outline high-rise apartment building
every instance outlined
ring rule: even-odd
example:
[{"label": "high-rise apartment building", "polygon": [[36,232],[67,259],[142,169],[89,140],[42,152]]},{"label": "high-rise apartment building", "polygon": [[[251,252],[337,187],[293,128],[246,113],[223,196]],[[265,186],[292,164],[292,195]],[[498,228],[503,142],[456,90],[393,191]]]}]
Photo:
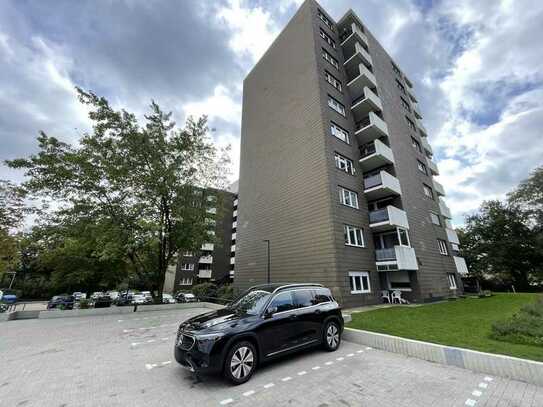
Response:
[{"label": "high-rise apartment building", "polygon": [[271,281],[302,281],[323,283],[332,289],[341,302],[348,306],[381,302],[382,290],[401,290],[403,298],[418,302],[435,300],[463,292],[459,275],[467,271],[464,260],[458,256],[458,238],[450,223],[451,215],[443,200],[444,188],[433,178],[440,173],[434,161],[412,83],[351,9],[337,23],[314,0],[306,0],[301,7],[244,81],[239,192],[240,199],[237,226],[235,285],[241,289],[266,281],[268,257],[266,239],[270,242]]}]

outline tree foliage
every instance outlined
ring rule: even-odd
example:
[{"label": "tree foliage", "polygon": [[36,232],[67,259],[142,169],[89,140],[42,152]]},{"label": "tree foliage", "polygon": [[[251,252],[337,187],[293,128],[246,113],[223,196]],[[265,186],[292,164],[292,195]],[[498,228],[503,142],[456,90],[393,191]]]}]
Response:
[{"label": "tree foliage", "polygon": [[0,282],[2,281],[6,272],[11,271],[15,271],[19,263],[19,249],[18,245],[19,237],[15,229],[20,227],[26,210],[24,202],[25,195],[25,191],[11,182],[4,180],[0,180]]},{"label": "tree foliage", "polygon": [[[161,297],[166,269],[179,250],[198,250],[203,242],[211,239],[208,208],[212,205],[207,191],[209,187],[223,187],[227,177],[228,152],[220,153],[209,139],[206,116],[196,120],[189,118],[184,128],[176,128],[170,113],[164,113],[156,103],[152,102],[144,124],[140,125],[135,115],[124,110],[114,110],[105,98],[78,89],[79,100],[90,109],[89,117],[93,123],[93,131],[82,136],[77,145],[71,145],[41,132],[38,138],[39,152],[29,157],[8,161],[9,167],[24,169],[27,180],[23,186],[33,194],[56,200],[62,207],[56,214],[58,227],[69,225],[78,235],[64,234],[62,245],[57,245],[50,255],[50,262],[60,274],[58,279],[76,283],[113,268],[108,262],[118,262],[117,254],[122,253],[139,280]],[[69,259],[63,267],[58,260],[63,257]]]}]

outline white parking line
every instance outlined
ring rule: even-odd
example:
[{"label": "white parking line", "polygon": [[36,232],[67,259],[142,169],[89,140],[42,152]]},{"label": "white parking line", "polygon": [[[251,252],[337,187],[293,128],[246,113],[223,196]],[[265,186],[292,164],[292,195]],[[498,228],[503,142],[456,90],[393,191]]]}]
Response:
[{"label": "white parking line", "polygon": [[119,323],[124,321],[122,320],[118,320]]},{"label": "white parking line", "polygon": [[465,403],[465,405],[472,407],[476,405],[477,401],[472,399],[467,399]]},{"label": "white parking line", "polygon": [[256,392],[253,390],[249,390],[251,391],[248,391],[244,393],[243,392],[243,396],[247,397],[252,395]]},{"label": "white parking line", "polygon": [[265,384],[263,387],[267,389],[275,386],[275,384],[273,383],[267,383],[269,384]]},{"label": "white parking line", "polygon": [[285,382],[288,381],[289,381],[293,378],[289,376],[286,377],[282,378],[281,381]]},{"label": "white parking line", "polygon": [[345,359],[343,357],[339,357],[335,359],[338,361],[342,361]]},{"label": "white parking line", "polygon": [[494,381],[493,380],[493,378],[492,377],[488,377],[488,376],[483,379],[488,382]]},{"label": "white parking line", "polygon": [[489,386],[487,385],[489,384],[483,382],[479,383],[478,387],[481,388],[485,389]]},{"label": "white parking line", "polygon": [[365,351],[361,350],[358,350],[357,353],[362,353]]},{"label": "white parking line", "polygon": [[297,373],[299,376],[303,376],[303,375],[307,374],[307,371],[301,371]]},{"label": "white parking line", "polygon": [[478,390],[474,390],[472,393],[472,395],[476,397],[480,397],[482,394],[482,392]]},{"label": "white parking line", "polygon": [[320,366],[316,366],[312,367],[312,370],[319,370],[320,368]]},{"label": "white parking line", "polygon": [[234,400],[230,398],[228,399],[227,399],[220,401],[220,405],[226,405],[232,403]]},{"label": "white parking line", "polygon": [[350,357],[354,356],[354,353],[352,353],[348,354],[345,356]]},{"label": "white parking line", "polygon": [[364,348],[367,350],[371,350],[373,348],[369,347]]},{"label": "white parking line", "polygon": [[327,362],[324,364],[328,366],[333,364],[333,362],[329,361],[330,362]]},{"label": "white parking line", "polygon": [[172,361],[166,361],[164,362],[160,363],[164,366],[172,363]]}]

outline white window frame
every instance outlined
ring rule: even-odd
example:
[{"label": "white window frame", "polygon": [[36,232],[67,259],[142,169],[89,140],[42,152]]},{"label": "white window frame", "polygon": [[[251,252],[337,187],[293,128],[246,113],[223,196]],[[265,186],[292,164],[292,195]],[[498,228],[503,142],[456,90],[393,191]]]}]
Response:
[{"label": "white window frame", "polygon": [[[346,246],[359,247],[365,247],[364,233],[363,229],[350,225],[344,224],[344,238]],[[353,236],[351,236],[351,232],[353,232]],[[350,238],[354,237],[354,239]]]},{"label": "white window frame", "polygon": [[448,256],[448,249],[445,240],[439,239],[437,239],[439,251],[440,254],[443,255]]},{"label": "white window frame", "polygon": [[338,60],[331,55],[325,48],[322,48],[322,57],[333,66],[338,70],[339,70],[339,64]]},{"label": "white window frame", "polygon": [[422,149],[421,145],[418,140],[417,140],[413,137],[411,137],[412,143],[413,148],[420,153],[424,152],[422,150]]},{"label": "white window frame", "polygon": [[183,254],[183,256],[188,257],[193,257],[193,252],[189,251],[185,251]]},{"label": "white window frame", "polygon": [[406,111],[411,112],[411,109],[409,103],[402,97],[400,97],[402,106]]},{"label": "white window frame", "polygon": [[[181,267],[181,270],[186,271],[194,271],[194,266],[196,266],[192,263],[183,263]],[[187,266],[189,267],[186,267]]]},{"label": "white window frame", "polygon": [[[442,226],[440,217],[439,216],[439,215],[433,212],[430,212],[430,217],[431,221],[434,225],[441,226]],[[435,218],[437,221],[436,223],[434,220]]]},{"label": "white window frame", "polygon": [[[371,293],[371,284],[370,279],[369,272],[349,272],[350,286],[352,285],[351,294],[360,294]],[[365,290],[363,282],[363,277],[366,277],[367,286]],[[359,279],[359,285],[360,289],[357,289],[356,279]]]},{"label": "white window frame", "polygon": [[433,189],[429,186],[425,184],[423,184],[423,187],[424,195],[429,198],[433,200],[434,200]]},{"label": "white window frame", "polygon": [[330,84],[336,89],[340,92],[342,92],[342,85],[341,81],[340,81],[327,70],[325,70],[324,73],[326,81]]},{"label": "white window frame", "polygon": [[417,160],[417,167],[420,172],[426,175],[428,175],[428,173],[426,165],[419,160]]},{"label": "white window frame", "polygon": [[405,119],[408,126],[411,130],[416,131],[416,126],[415,124],[409,117],[405,116]]},{"label": "white window frame", "polygon": [[345,117],[346,115],[345,106],[340,102],[336,99],[330,95],[328,95],[328,106],[339,114]]},{"label": "white window frame", "polygon": [[350,207],[355,209],[359,209],[358,196],[356,192],[343,187],[339,186],[339,192],[340,202],[342,205]]},{"label": "white window frame", "polygon": [[334,49],[336,49],[336,44],[334,40],[321,28],[319,28],[320,32],[320,35],[323,40]]},{"label": "white window frame", "polygon": [[458,289],[457,288],[456,278],[454,273],[447,273],[447,276],[449,284],[449,288],[452,290]]},{"label": "white window frame", "polygon": [[331,134],[338,139],[346,143],[346,144],[350,144],[350,136],[348,131],[344,129],[340,126],[333,122],[331,122],[331,127],[330,125],[331,130]]},{"label": "white window frame", "polygon": [[340,170],[352,175],[354,175],[355,171],[354,162],[348,158],[336,152],[335,155],[335,162],[336,168],[340,169]]},{"label": "white window frame", "polygon": [[319,8],[317,11],[318,16],[323,23],[332,31],[334,31],[332,24],[330,21]]}]

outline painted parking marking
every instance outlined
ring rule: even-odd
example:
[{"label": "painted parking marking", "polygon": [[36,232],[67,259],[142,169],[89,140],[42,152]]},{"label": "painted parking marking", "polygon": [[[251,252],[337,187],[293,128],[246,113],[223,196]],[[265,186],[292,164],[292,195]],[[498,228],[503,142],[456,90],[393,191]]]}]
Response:
[{"label": "painted parking marking", "polygon": [[350,357],[354,356],[354,353],[352,353],[348,354],[345,356]]},{"label": "painted parking marking", "polygon": [[477,401],[472,399],[467,399],[465,403],[465,405],[472,407],[476,405]]},{"label": "painted parking marking", "polygon": [[482,395],[482,391],[478,390],[474,390],[472,393],[472,395],[476,397],[480,397]]},{"label": "painted parking marking", "polygon": [[329,361],[324,363],[326,364],[324,365],[327,365],[328,366],[333,364],[333,362]]},{"label": "painted parking marking", "polygon": [[244,391],[243,396],[247,397],[252,395],[256,392],[254,390],[250,390],[245,392]]},{"label": "painted parking marking", "polygon": [[494,381],[493,380],[493,378],[491,377],[487,376],[483,379],[488,382]]},{"label": "painted parking marking", "polygon": [[480,383],[479,383],[478,387],[484,389],[485,389],[489,386],[488,385],[487,383],[482,382]]},{"label": "painted parking marking", "polygon": [[320,366],[316,366],[312,367],[312,370],[319,370],[320,368]]},{"label": "painted parking marking", "polygon": [[166,361],[161,363],[163,366],[168,365],[172,363],[171,361]]},{"label": "painted parking marking", "polygon": [[338,361],[342,361],[345,359],[343,357],[339,357],[335,359]]},{"label": "painted parking marking", "polygon": [[355,353],[363,353],[363,350],[359,350]]},{"label": "painted parking marking", "polygon": [[226,405],[232,403],[234,400],[230,398],[228,399],[227,399],[220,401],[220,405]]},{"label": "painted parking marking", "polygon": [[172,363],[171,359],[167,361],[165,361],[158,363],[152,363],[145,364],[145,368],[148,370],[151,370],[155,368],[160,367],[166,366]]},{"label": "painted parking marking", "polygon": [[308,373],[306,372],[308,371],[301,371],[297,373],[299,375],[297,376],[302,376]]},{"label": "painted parking marking", "polygon": [[275,384],[273,383],[267,383],[269,384],[265,384],[263,387],[267,389],[275,386]]},{"label": "painted parking marking", "polygon": [[284,382],[292,380],[292,377],[288,376],[283,378],[280,380]]},{"label": "painted parking marking", "polygon": [[372,348],[371,347],[367,347],[364,349],[368,350],[372,350]]}]

